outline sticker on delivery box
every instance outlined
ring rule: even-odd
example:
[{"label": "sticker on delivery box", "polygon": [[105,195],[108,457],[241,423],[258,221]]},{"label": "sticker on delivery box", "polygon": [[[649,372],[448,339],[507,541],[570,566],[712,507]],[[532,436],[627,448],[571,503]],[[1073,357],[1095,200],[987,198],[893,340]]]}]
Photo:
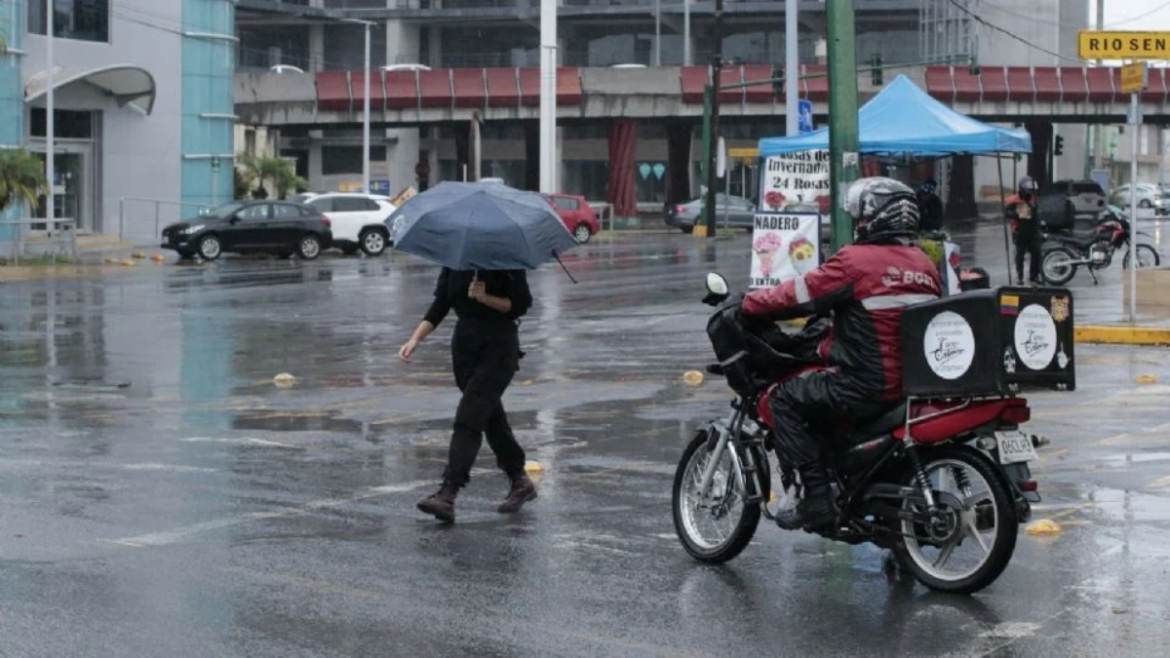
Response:
[{"label": "sticker on delivery box", "polygon": [[954,380],[964,375],[973,363],[975,352],[975,340],[973,332],[966,320],[956,313],[949,311],[945,311],[935,316],[926,327],[923,343],[927,364],[938,377],[948,380]]}]

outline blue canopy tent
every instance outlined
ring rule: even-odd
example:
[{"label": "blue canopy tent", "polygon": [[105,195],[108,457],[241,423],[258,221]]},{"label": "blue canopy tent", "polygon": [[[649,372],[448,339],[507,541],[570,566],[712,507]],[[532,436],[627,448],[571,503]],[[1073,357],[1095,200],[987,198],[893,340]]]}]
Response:
[{"label": "blue canopy tent", "polygon": [[[1032,149],[1030,136],[1026,131],[1001,128],[975,120],[952,109],[925,93],[902,74],[859,110],[860,153],[888,158],[941,157],[956,155],[992,155],[1006,153],[1030,153]],[[807,134],[793,137],[761,139],[759,145],[760,158],[800,151],[829,149],[828,127]]]},{"label": "blue canopy tent", "polygon": [[[956,111],[935,99],[915,85],[907,76],[900,75],[860,109],[858,118],[861,154],[875,156],[888,160],[911,160],[917,158],[938,158],[958,155],[999,156],[1003,154],[1027,154],[1032,152],[1031,137],[1026,131],[1002,128],[978,121]],[[829,149],[829,129],[822,128],[804,135],[781,138],[766,138],[759,141],[759,156],[763,158],[797,152]],[[1011,283],[1011,262],[1008,232],[1005,219],[1005,246],[1008,250],[1008,276]],[[1003,179],[1002,162],[997,157],[1002,202]]]}]

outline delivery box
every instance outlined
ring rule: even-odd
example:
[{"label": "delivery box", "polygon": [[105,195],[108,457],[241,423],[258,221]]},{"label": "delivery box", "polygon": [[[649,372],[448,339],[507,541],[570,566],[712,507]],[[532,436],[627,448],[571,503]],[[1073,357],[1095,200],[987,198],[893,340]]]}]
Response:
[{"label": "delivery box", "polygon": [[996,289],[973,291],[909,307],[904,313],[902,336],[903,362],[903,386],[907,395],[923,398],[1011,395],[1028,390],[1075,390],[1073,295],[1064,288],[1001,287]]}]

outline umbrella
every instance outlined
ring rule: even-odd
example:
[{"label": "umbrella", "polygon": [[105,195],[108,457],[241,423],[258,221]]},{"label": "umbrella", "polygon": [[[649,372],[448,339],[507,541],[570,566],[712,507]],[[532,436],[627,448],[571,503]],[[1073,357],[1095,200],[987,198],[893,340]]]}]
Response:
[{"label": "umbrella", "polygon": [[555,259],[578,244],[547,199],[541,194],[517,190],[500,184],[444,182],[408,201],[386,220],[396,249],[422,257],[454,270],[485,270],[534,269],[549,260]]}]

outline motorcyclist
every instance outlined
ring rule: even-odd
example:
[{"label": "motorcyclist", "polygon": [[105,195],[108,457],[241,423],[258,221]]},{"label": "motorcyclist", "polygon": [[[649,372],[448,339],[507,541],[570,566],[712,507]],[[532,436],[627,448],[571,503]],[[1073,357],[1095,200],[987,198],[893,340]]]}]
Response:
[{"label": "motorcyclist", "polygon": [[1015,264],[1018,282],[1024,282],[1024,263],[1026,254],[1030,259],[1029,266],[1029,281],[1036,285],[1041,284],[1042,238],[1036,193],[1037,187],[1035,181],[1028,176],[1019,181],[1017,193],[1006,200],[1005,216],[1011,224],[1015,245]]},{"label": "motorcyclist", "polygon": [[835,522],[838,512],[830,488],[830,478],[821,460],[819,437],[809,435],[806,425],[812,419],[864,419],[882,412],[902,397],[901,316],[906,306],[938,298],[942,289],[938,270],[928,256],[911,242],[920,227],[915,193],[903,183],[880,177],[857,180],[847,191],[847,208],[855,221],[856,243],[839,251],[818,268],[778,286],[746,294],[739,310],[743,315],[772,321],[832,312],[833,331],[820,347],[819,354],[829,367],[785,382],[772,389],[770,402],[779,457],[799,471],[804,492],[798,506],[778,513],[777,524],[787,529],[824,527]]},{"label": "motorcyclist", "polygon": [[936,192],[938,183],[932,178],[927,178],[919,187],[917,193],[917,199],[919,207],[920,225],[920,230],[924,232],[934,232],[941,231],[943,226],[943,204]]}]

